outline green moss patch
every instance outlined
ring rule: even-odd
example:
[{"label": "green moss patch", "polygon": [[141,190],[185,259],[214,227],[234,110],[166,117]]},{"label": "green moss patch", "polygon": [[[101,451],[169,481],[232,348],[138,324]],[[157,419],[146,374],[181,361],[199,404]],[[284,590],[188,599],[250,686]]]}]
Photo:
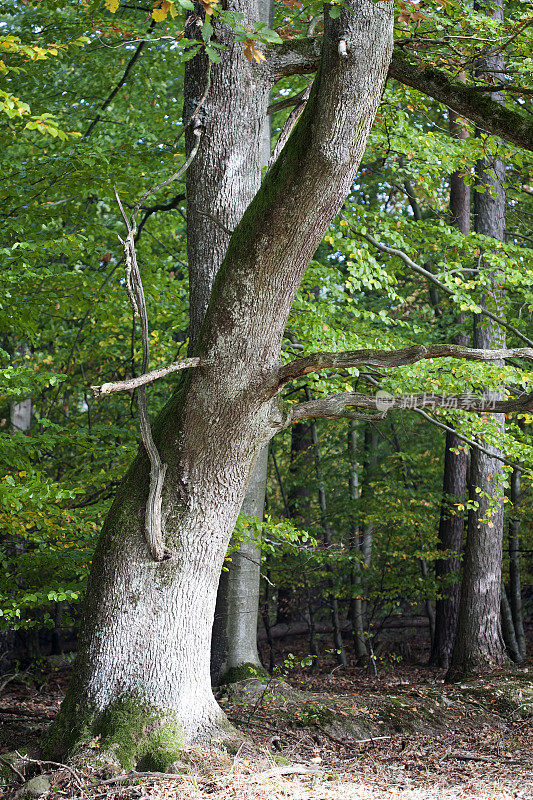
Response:
[{"label": "green moss patch", "polygon": [[94,733],[100,737],[100,750],[111,753],[125,769],[137,768],[142,770],[166,772],[176,760],[184,745],[182,730],[177,720],[167,713],[162,717],[161,712],[146,705],[134,698],[125,696],[120,698],[101,715],[94,727]]}]

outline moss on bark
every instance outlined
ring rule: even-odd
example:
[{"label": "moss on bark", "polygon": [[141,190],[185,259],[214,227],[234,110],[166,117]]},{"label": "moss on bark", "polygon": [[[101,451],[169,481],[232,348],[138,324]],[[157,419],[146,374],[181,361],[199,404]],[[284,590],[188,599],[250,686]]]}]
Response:
[{"label": "moss on bark", "polygon": [[98,714],[78,706],[71,698],[67,697],[58,717],[43,744],[43,752],[47,757],[84,759],[90,754],[90,760],[115,762],[125,769],[137,768],[142,770],[166,772],[177,759],[185,744],[181,726],[173,714],[150,706],[133,696],[122,696],[103,712]]}]

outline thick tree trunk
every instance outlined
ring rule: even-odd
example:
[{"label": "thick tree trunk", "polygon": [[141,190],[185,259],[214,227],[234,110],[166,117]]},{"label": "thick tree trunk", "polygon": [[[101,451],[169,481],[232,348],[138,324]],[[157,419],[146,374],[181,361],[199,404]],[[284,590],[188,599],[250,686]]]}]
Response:
[{"label": "thick tree trunk", "polygon": [[[457,633],[448,680],[455,680],[500,666],[507,661],[502,637],[500,611],[503,534],[503,503],[499,497],[502,481],[502,462],[473,447],[471,455],[470,484],[470,499],[473,506],[469,512]],[[483,160],[477,163],[477,180],[487,191],[474,193],[475,228],[478,233],[501,241],[505,241],[505,168],[501,158],[495,157],[490,164]],[[474,333],[474,348],[505,347],[505,332],[494,323],[477,317]],[[491,278],[492,285],[482,302],[502,316],[502,293],[498,287],[501,278],[495,273]],[[503,61],[500,55],[487,59],[483,65],[483,72],[498,77],[503,71]],[[503,433],[506,416],[494,413],[491,417],[493,426]],[[491,15],[497,19],[503,19],[503,1],[498,0],[491,7]],[[493,99],[501,99],[499,95],[493,94]],[[499,454],[491,445],[489,450]]]},{"label": "thick tree trunk", "polygon": [[[214,686],[241,679],[247,674],[253,675],[263,671],[257,648],[257,630],[260,584],[260,539],[253,542],[246,542],[238,545],[222,573],[220,579],[212,636],[211,661],[211,677]],[[258,153],[251,163],[240,158],[233,181],[248,189],[234,197],[236,218],[241,219],[261,179],[261,167],[268,165],[270,154],[270,120],[265,106],[269,96],[262,93],[263,105],[254,110],[262,122]],[[268,462],[268,446],[258,456],[252,469],[247,492],[241,510],[243,514],[263,520]],[[230,128],[230,135],[226,138],[237,146],[229,157],[239,159],[240,153],[254,144],[257,140],[237,142],[238,132],[234,131],[235,120],[225,119],[224,124]],[[218,201],[218,188],[214,183],[205,186],[190,188],[195,194],[203,196],[203,208],[215,205]],[[257,8],[251,7],[250,13],[270,25],[272,20],[272,0],[257,0]],[[189,256],[189,272],[195,275],[202,272],[201,262],[195,259],[196,252],[192,247]],[[220,247],[212,253],[211,268],[217,271],[225,254],[225,248]],[[224,172],[226,151],[211,154],[211,159],[223,159],[217,165],[216,173]],[[248,170],[256,170],[256,175],[247,175]],[[241,136],[246,137],[249,131],[242,129]],[[220,96],[210,99],[212,104]],[[215,188],[215,197],[209,192]],[[238,208],[239,199],[243,206]],[[219,128],[218,135],[224,134]],[[223,117],[224,107],[219,117]]]},{"label": "thick tree trunk", "polygon": [[[194,352],[203,362],[183,379],[154,424],[154,439],[167,468],[162,507],[166,546],[172,557],[159,563],[151,560],[143,535],[149,464],[143,451],[138,455],[122,484],[107,519],[94,558],[87,596],[81,651],[63,708],[49,739],[49,750],[58,756],[99,734],[100,753],[112,753],[123,764],[167,769],[183,745],[215,740],[227,734],[226,718],[213,699],[210,678],[210,642],[220,568],[244,497],[252,462],[274,433],[286,424],[286,410],[274,397],[279,381],[279,361],[283,332],[302,275],[329,223],[350,190],[380,99],[392,51],[392,3],[351,0],[336,21],[326,16],[322,60],[308,104],[290,138],[232,236],[224,262],[218,273]],[[242,83],[224,81],[220,91],[248,96],[249,110],[261,101],[266,88],[243,63]],[[210,276],[209,251],[197,244],[206,266],[205,277],[196,284],[196,303],[205,308],[202,293]],[[221,178],[221,196],[227,198],[234,160]],[[232,225],[222,199],[212,213],[224,215],[224,224]],[[239,44],[222,57],[242,58]],[[213,180],[205,164],[197,180]],[[251,124],[242,104],[239,125]],[[209,134],[210,147],[215,147],[216,123]]]}]

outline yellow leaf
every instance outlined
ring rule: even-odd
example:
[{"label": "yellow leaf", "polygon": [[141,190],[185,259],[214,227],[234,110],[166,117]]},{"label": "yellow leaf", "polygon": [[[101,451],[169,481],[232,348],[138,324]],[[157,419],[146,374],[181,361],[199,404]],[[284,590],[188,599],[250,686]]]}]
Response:
[{"label": "yellow leaf", "polygon": [[115,13],[117,10],[119,6],[120,2],[120,0],[105,0],[105,6],[110,13]]},{"label": "yellow leaf", "polygon": [[152,12],[152,18],[157,22],[161,22],[165,20],[168,13],[161,8],[158,9],[154,9]]}]

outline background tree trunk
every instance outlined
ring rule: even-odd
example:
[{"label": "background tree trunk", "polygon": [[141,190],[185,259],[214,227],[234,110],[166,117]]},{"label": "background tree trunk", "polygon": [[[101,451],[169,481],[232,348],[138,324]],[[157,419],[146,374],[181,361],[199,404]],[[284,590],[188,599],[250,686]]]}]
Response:
[{"label": "background tree trunk", "polygon": [[[257,628],[261,561],[260,538],[242,543],[231,555],[231,560],[221,573],[216,604],[211,653],[211,674],[213,685],[217,686],[223,683],[230,683],[264,671],[257,650]],[[246,495],[240,513],[263,520],[268,461],[268,446],[261,450],[253,467]]]},{"label": "background tree trunk", "polygon": [[[481,672],[505,664],[506,658],[502,636],[500,611],[503,533],[503,503],[499,497],[503,479],[501,462],[474,447],[471,454],[470,483],[470,500],[477,505],[469,510],[457,633],[448,680],[460,679],[471,673]],[[476,165],[477,181],[487,189],[483,192],[475,192],[474,199],[475,232],[501,241],[505,241],[505,168],[501,158],[495,157],[491,163],[481,159]],[[474,332],[474,348],[505,348],[505,331],[491,321],[476,317]],[[492,287],[481,301],[487,306],[498,309],[499,316],[503,316],[499,275],[492,274]],[[504,69],[503,56],[497,55],[486,59],[479,69],[485,74],[500,80]],[[498,0],[489,7],[481,6],[496,19],[503,20],[503,0]],[[493,424],[503,433],[506,416],[494,414],[491,418]],[[492,93],[493,99],[503,102],[500,94]]]},{"label": "background tree trunk", "polygon": [[[451,431],[446,431],[443,482],[443,494],[438,534],[440,550],[451,551],[456,554],[444,559],[438,559],[435,564],[438,596],[435,607],[435,634],[429,663],[444,669],[448,669],[455,639],[460,595],[460,556],[463,544],[464,522],[463,514],[458,512],[456,505],[464,501],[466,490],[468,455],[463,442]],[[450,215],[452,224],[456,225],[463,235],[468,235],[470,231],[470,188],[465,183],[460,173],[456,171],[450,175]],[[455,138],[465,139],[469,136],[464,125],[458,123],[457,115],[450,109],[448,113],[450,135]],[[468,336],[460,334],[453,339],[456,344],[468,345]],[[464,324],[464,315],[460,314],[456,320],[458,324]],[[460,79],[464,81],[466,76],[461,75]],[[447,583],[445,589],[440,588]],[[450,583],[455,577],[455,582]]]},{"label": "background tree trunk", "polygon": [[517,510],[521,500],[521,471],[515,468],[511,476],[510,497],[513,511],[509,521],[509,572],[510,604],[512,619],[516,636],[519,660],[524,660],[526,653],[526,641],[523,620],[520,566],[520,543],[519,530],[520,522]]}]

